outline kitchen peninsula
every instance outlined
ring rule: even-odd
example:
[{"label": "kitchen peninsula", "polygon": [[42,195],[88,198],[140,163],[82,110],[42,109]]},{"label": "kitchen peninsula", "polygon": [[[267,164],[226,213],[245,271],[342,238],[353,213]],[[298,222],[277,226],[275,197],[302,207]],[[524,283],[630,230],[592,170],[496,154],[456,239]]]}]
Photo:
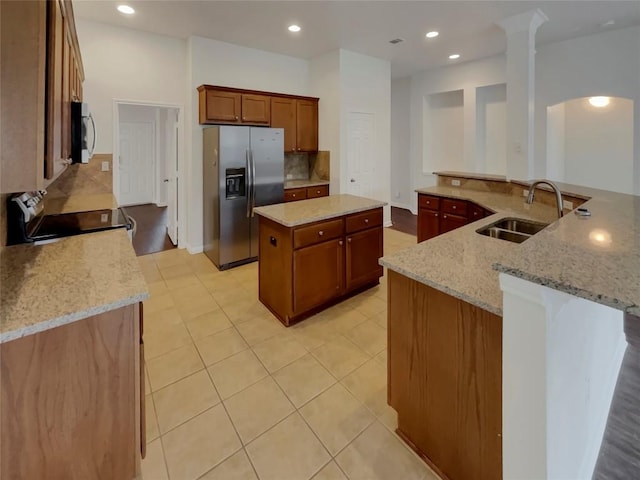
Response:
[{"label": "kitchen peninsula", "polygon": [[382,210],[384,202],[343,194],[255,208],[259,217],[259,298],[283,324],[288,326],[328,306],[377,284],[383,272],[378,263],[383,251]]},{"label": "kitchen peninsula", "polygon": [[[388,402],[398,413],[398,434],[444,477],[451,480],[493,478],[584,478],[592,475],[624,347],[623,312],[636,315],[640,301],[640,256],[637,241],[640,236],[640,197],[560,184],[563,194],[592,213],[586,220],[571,213],[558,220],[552,203],[545,198],[550,192],[541,192],[532,205],[525,204],[522,192],[530,183],[491,179],[478,179],[449,172],[440,176],[437,186],[417,190],[419,195],[472,202],[495,213],[380,260],[389,269],[388,292]],[[547,227],[521,244],[481,235],[476,231],[508,216],[549,223]]]}]

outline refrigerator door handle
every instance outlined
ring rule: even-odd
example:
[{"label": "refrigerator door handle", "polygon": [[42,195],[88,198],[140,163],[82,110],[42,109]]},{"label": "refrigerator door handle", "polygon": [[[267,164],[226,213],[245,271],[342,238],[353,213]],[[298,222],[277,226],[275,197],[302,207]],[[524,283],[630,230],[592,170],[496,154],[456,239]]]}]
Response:
[{"label": "refrigerator door handle", "polygon": [[250,150],[247,149],[245,153],[246,157],[246,169],[247,187],[246,214],[246,218],[250,218],[252,213],[252,197],[253,180],[251,177],[251,169],[250,164],[251,166],[250,155]]},{"label": "refrigerator door handle", "polygon": [[249,150],[249,155],[251,166],[251,170],[252,170],[251,174],[252,178],[251,187],[252,192],[251,195],[251,218],[255,215],[253,210],[255,207],[255,198],[256,194],[255,187],[256,189],[255,182],[255,175],[256,177],[255,168],[255,161],[253,157],[253,150]]}]

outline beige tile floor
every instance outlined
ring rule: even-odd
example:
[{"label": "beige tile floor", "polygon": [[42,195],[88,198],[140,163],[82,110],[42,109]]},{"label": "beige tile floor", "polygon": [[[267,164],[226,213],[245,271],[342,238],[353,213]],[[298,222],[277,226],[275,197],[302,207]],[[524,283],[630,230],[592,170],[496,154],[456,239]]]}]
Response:
[{"label": "beige tile floor", "polygon": [[[152,295],[145,303],[145,317],[147,457],[142,463],[143,480],[256,480],[432,480],[438,478],[395,436],[396,414],[386,403],[386,276],[380,285],[287,329],[258,301],[257,263],[220,273],[204,255],[190,255],[183,250],[173,250],[138,258]],[[415,237],[385,228],[385,253],[415,245]]]}]

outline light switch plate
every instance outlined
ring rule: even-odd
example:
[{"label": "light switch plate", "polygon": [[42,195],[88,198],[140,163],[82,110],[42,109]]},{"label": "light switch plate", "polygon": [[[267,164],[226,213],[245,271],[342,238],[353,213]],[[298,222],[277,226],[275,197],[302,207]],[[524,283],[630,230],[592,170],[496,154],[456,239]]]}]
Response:
[{"label": "light switch plate", "polygon": [[529,194],[529,190],[524,190],[523,188],[523,197],[527,197]]},{"label": "light switch plate", "polygon": [[107,161],[102,161],[101,167],[101,171],[105,172],[108,171],[109,171],[110,167],[109,162]]}]

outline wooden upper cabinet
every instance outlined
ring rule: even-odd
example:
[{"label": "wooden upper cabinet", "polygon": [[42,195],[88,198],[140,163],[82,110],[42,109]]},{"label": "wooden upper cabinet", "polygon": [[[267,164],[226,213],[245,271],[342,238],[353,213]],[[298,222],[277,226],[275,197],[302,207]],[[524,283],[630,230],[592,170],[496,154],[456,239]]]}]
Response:
[{"label": "wooden upper cabinet", "polygon": [[65,36],[64,19],[61,4],[56,0],[47,3],[49,9],[48,18],[47,63],[47,117],[45,163],[45,179],[52,179],[64,158],[62,147],[63,129],[63,89]]},{"label": "wooden upper cabinet", "polygon": [[270,121],[271,97],[262,95],[243,94],[241,95],[242,113],[242,122],[245,123],[270,125]]},{"label": "wooden upper cabinet", "polygon": [[296,116],[296,100],[289,98],[271,97],[271,127],[284,129],[284,152],[295,152],[297,147],[296,142],[297,133]]},{"label": "wooden upper cabinet", "polygon": [[314,152],[318,151],[318,102],[313,100],[299,100],[296,100],[296,121],[297,151],[304,152]]},{"label": "wooden upper cabinet", "polygon": [[229,123],[241,123],[241,94],[232,92],[215,90],[207,90],[204,92],[200,92],[200,123],[214,123],[218,122]]}]

